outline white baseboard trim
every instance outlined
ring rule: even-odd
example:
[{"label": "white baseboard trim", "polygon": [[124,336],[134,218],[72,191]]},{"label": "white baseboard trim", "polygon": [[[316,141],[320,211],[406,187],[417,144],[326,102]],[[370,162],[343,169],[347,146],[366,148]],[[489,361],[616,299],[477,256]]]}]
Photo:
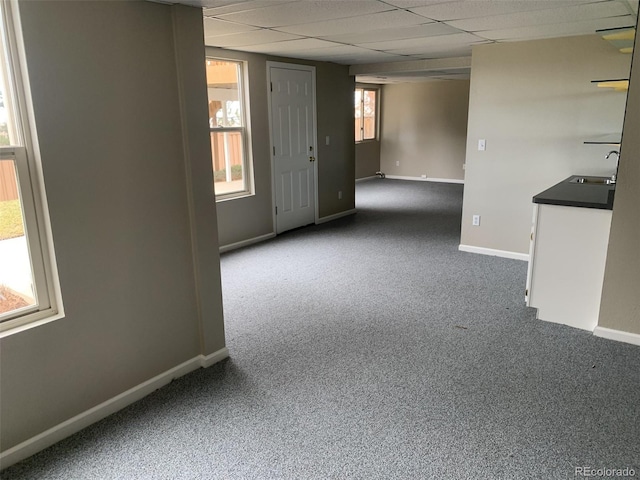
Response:
[{"label": "white baseboard trim", "polygon": [[465,180],[455,179],[437,178],[427,177],[427,181],[432,182],[443,183],[462,184],[466,183],[463,181]]},{"label": "white baseboard trim", "polygon": [[203,368],[207,368],[223,360],[229,356],[229,351],[227,347],[223,347],[223,348],[211,354],[206,356],[201,354],[199,358],[200,360],[200,366]]},{"label": "white baseboard trim", "polygon": [[458,249],[461,251],[486,255],[492,256],[496,256],[505,258],[525,261],[529,261],[529,255],[521,253],[500,250],[487,248],[483,247],[472,246],[460,244]]},{"label": "white baseboard trim", "polygon": [[219,252],[222,253],[226,252],[247,246],[267,240],[274,238],[277,235],[274,233],[271,233],[241,241],[222,246],[219,247]]},{"label": "white baseboard trim", "polygon": [[174,380],[199,368],[211,366],[229,356],[229,350],[225,347],[207,356],[200,355],[166,371],[100,404],[65,421],[9,449],[0,454],[0,469],[6,468],[70,436],[139,400]]},{"label": "white baseboard trim", "polygon": [[449,179],[428,177],[401,176],[395,175],[386,175],[386,178],[391,179],[405,180],[414,181],[424,181],[441,183],[445,183],[464,184],[464,180],[454,179]]},{"label": "white baseboard trim", "polygon": [[361,178],[357,178],[355,181],[356,183],[362,181],[374,178],[380,178],[376,175],[372,175],[374,176],[363,177]]},{"label": "white baseboard trim", "polygon": [[631,344],[635,345],[640,346],[640,335],[632,333],[596,326],[593,332],[594,335],[600,337]]},{"label": "white baseboard trim", "polygon": [[358,211],[355,209],[352,209],[345,211],[335,214],[319,218],[318,219],[315,223],[320,224],[335,220],[343,217],[355,214]]}]

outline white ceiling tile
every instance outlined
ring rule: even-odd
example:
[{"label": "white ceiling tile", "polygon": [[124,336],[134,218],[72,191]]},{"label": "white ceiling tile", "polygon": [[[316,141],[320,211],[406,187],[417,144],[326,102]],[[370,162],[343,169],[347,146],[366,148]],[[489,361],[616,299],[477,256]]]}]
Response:
[{"label": "white ceiling tile", "polygon": [[639,0],[176,0],[182,3],[192,3],[204,6],[205,43],[212,46],[298,58],[306,58],[346,64],[379,63],[420,59],[468,56],[472,44],[495,41],[512,41],[592,33],[596,30],[634,25]]},{"label": "white ceiling tile", "polygon": [[387,12],[373,13],[369,15],[363,15],[356,17],[343,18],[335,20],[329,20],[322,22],[306,23],[302,25],[294,25],[286,27],[278,27],[277,29],[284,32],[315,37],[323,37],[333,35],[341,35],[352,33],[367,32],[371,30],[388,27],[397,27],[418,25],[425,22],[425,18],[403,10],[394,10]]},{"label": "white ceiling tile", "polygon": [[375,52],[375,55],[364,55],[360,53],[353,53],[348,55],[342,54],[333,54],[326,52],[330,49],[319,49],[306,52],[305,58],[320,61],[328,61],[338,63],[350,62],[360,60],[366,63],[374,63],[380,61],[389,61],[389,58],[394,59],[399,57],[395,54],[389,54],[381,52]]},{"label": "white ceiling tile", "polygon": [[269,6],[273,6],[278,4],[291,3],[296,0],[241,0],[243,1],[235,0],[222,0],[220,1],[216,0],[216,5],[211,8],[206,8],[202,11],[204,16],[215,16],[230,13],[255,9]]},{"label": "white ceiling tile", "polygon": [[418,59],[444,58],[451,57],[464,57],[471,56],[472,49],[471,44],[467,45],[466,44],[452,47],[443,46],[431,47],[427,46],[419,47],[408,47],[397,49],[389,50],[390,53],[405,55],[410,55]]},{"label": "white ceiling tile", "polygon": [[421,7],[411,8],[411,11],[429,18],[441,21],[483,17],[520,12],[524,12],[570,6],[575,4],[588,3],[594,0],[495,0],[473,1],[458,0],[445,3],[440,3]]},{"label": "white ceiling tile", "polygon": [[384,52],[375,52],[375,54],[364,56],[360,55],[356,56],[335,56],[330,60],[326,60],[336,63],[347,65],[352,65],[374,63],[384,63],[408,60],[406,56],[397,55]]},{"label": "white ceiling tile", "polygon": [[311,36],[325,36],[361,32],[388,27],[412,26],[425,23],[424,17],[402,10],[394,10],[392,11],[382,12],[354,17],[331,20],[277,28],[278,30],[290,33]]},{"label": "white ceiling tile", "polygon": [[393,5],[400,8],[408,8],[426,6],[435,4],[446,3],[453,1],[454,0],[384,0],[389,4]]},{"label": "white ceiling tile", "polygon": [[462,30],[471,31],[478,31],[520,27],[558,23],[569,23],[577,21],[625,15],[629,13],[627,8],[621,3],[616,1],[603,2],[551,9],[492,16],[451,21],[446,23]]},{"label": "white ceiling tile", "polygon": [[483,31],[476,34],[481,37],[493,40],[502,41],[508,41],[568,36],[576,35],[591,34],[598,30],[634,25],[635,19],[632,15],[623,16],[569,23],[560,23],[548,25],[533,26],[516,28]]},{"label": "white ceiling tile", "polygon": [[313,56],[309,58],[314,58],[319,55],[328,56],[354,56],[361,55],[366,56],[374,54],[381,53],[373,50],[366,49],[351,45],[336,44],[335,46],[312,50],[308,50],[308,54]]},{"label": "white ceiling tile", "polygon": [[394,9],[395,8],[382,2],[367,0],[351,0],[347,1],[333,0],[306,0],[285,4],[281,4],[250,10],[221,15],[220,18],[235,22],[264,27],[286,26],[349,17],[355,17],[372,13],[380,12]]},{"label": "white ceiling tile", "polygon": [[314,49],[333,47],[340,45],[335,43],[313,38],[303,38],[301,39],[292,40],[263,44],[237,47],[234,49],[245,51],[261,53],[270,53],[279,54],[292,53],[298,51],[302,52]]},{"label": "white ceiling tile", "polygon": [[264,44],[296,39],[303,38],[299,36],[267,29],[261,29],[248,32],[228,35],[209,37],[205,37],[205,44],[210,46],[225,47],[236,47],[240,46]]},{"label": "white ceiling tile", "polygon": [[255,27],[239,24],[221,20],[205,17],[203,20],[205,37],[211,37],[231,34],[248,32],[254,30],[258,29]]},{"label": "white ceiling tile", "polygon": [[404,72],[400,74],[356,75],[356,82],[361,83],[388,84],[399,83],[414,83],[430,81],[447,80],[468,80],[470,77],[470,69],[450,71],[431,71],[409,72]]},{"label": "white ceiling tile", "polygon": [[461,31],[442,23],[431,23],[419,25],[372,30],[365,32],[335,35],[322,36],[323,39],[345,43],[354,44],[411,38],[459,33]]},{"label": "white ceiling tile", "polygon": [[377,42],[361,44],[362,47],[380,50],[389,51],[401,49],[405,49],[431,47],[443,47],[465,45],[486,40],[465,32],[457,34],[418,38],[381,42]]},{"label": "white ceiling tile", "polygon": [[422,51],[409,49],[407,50],[401,50],[390,52],[393,53],[397,53],[411,55],[417,58],[424,59],[434,59],[454,57],[470,57],[472,53],[472,45],[467,45],[451,48],[441,48],[443,47],[429,49],[429,48]]}]

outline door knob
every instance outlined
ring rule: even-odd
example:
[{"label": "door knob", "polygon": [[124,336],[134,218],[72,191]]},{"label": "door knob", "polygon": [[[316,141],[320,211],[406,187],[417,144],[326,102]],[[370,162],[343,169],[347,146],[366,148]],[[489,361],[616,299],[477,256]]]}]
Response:
[{"label": "door knob", "polygon": [[310,156],[309,159],[310,162],[314,162],[316,160],[314,156]]}]

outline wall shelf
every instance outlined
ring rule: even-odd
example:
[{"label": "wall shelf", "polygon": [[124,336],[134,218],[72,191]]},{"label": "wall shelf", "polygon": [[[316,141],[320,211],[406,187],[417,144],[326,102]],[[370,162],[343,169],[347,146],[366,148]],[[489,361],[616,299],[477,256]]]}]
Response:
[{"label": "wall shelf", "polygon": [[597,136],[583,142],[586,145],[601,145],[620,146],[621,140],[621,134],[607,134],[605,135]]},{"label": "wall shelf", "polygon": [[609,88],[615,90],[613,91],[626,92],[628,89],[629,83],[629,79],[609,79],[605,80],[594,80],[590,82],[600,88]]},{"label": "wall shelf", "polygon": [[629,27],[624,27],[612,29],[600,30],[596,31],[602,36],[602,38],[610,43],[622,53],[628,54],[632,54],[635,36],[635,27],[631,26]]}]

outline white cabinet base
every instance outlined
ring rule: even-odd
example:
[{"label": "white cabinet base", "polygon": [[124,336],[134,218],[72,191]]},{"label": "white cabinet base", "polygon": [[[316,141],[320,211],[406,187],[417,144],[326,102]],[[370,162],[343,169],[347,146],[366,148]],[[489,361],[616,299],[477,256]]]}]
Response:
[{"label": "white cabinet base", "polygon": [[538,309],[538,319],[562,324],[591,331],[597,326],[608,243],[612,212],[607,210],[539,204],[535,217],[528,280],[528,305]]}]

